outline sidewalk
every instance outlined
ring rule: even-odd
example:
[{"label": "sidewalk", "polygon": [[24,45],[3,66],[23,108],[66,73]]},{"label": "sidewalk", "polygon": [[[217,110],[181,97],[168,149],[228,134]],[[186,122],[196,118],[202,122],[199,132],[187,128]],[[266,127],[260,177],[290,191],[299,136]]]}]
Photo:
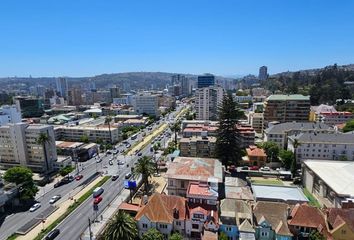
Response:
[{"label": "sidewalk", "polygon": [[[130,191],[126,189],[123,189],[121,193],[109,204],[98,218],[97,218],[96,222],[91,224],[91,229],[92,237],[91,239],[96,239],[97,234],[99,234],[103,229],[112,216],[115,214],[118,209],[119,205],[123,202],[129,197]],[[86,229],[84,233],[80,239],[83,240],[90,240],[90,235],[89,229]]]},{"label": "sidewalk", "polygon": [[[67,195],[63,196],[63,199],[66,198],[64,202],[59,202],[59,204],[57,204],[58,208],[58,209],[49,216],[46,220],[44,224],[40,224],[38,225],[25,235],[21,235],[16,239],[23,240],[34,239],[40,233],[42,229],[47,227],[55,221],[63,214],[64,214],[70,205],[74,203],[74,199],[78,199],[79,198],[91,188],[99,182],[103,177],[99,177],[96,179],[84,188],[76,188],[74,192],[70,192],[70,194],[68,197]],[[73,196],[72,200],[69,199],[69,196]]]}]

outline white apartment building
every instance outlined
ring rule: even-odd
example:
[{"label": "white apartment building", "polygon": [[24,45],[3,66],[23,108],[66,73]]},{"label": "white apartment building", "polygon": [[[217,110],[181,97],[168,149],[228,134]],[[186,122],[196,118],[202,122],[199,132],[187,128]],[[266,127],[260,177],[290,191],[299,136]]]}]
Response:
[{"label": "white apartment building", "polygon": [[80,141],[82,136],[87,136],[90,142],[97,142],[101,140],[104,142],[110,142],[115,143],[120,140],[120,129],[115,126],[111,126],[110,128],[106,125],[100,125],[96,126],[92,125],[68,125],[64,126],[63,125],[54,127],[55,135],[55,140],[76,141]]},{"label": "white apartment building", "polygon": [[[6,169],[16,166],[27,166],[35,172],[49,172],[53,170],[54,163],[57,159],[56,147],[55,143],[53,127],[49,125],[30,125],[26,123],[16,123],[14,124],[10,123],[0,127],[0,167]],[[42,144],[38,144],[37,140],[41,133],[48,134],[49,140],[45,145],[45,150]]]},{"label": "white apartment building", "polygon": [[133,105],[135,110],[137,114],[146,114],[158,117],[159,116],[158,97],[157,95],[147,94],[143,93],[145,94],[137,94],[134,99],[134,103]]},{"label": "white apartment building", "polygon": [[21,113],[16,106],[17,105],[8,106],[10,105],[3,105],[0,109],[0,126],[3,125],[10,123],[20,123],[22,119],[22,117]]},{"label": "white apartment building", "polygon": [[224,91],[223,93],[223,88],[218,86],[208,86],[210,87],[198,88],[196,91],[195,107],[196,109],[196,119],[199,120],[214,120],[212,121],[218,120],[218,106],[220,106],[222,102]]},{"label": "white apartment building", "polygon": [[248,118],[249,116],[249,123],[257,133],[262,133],[263,129],[263,113],[260,113],[250,112]]},{"label": "white apartment building", "polygon": [[268,128],[264,130],[264,141],[271,141],[277,143],[280,148],[286,148],[288,144],[288,136],[307,132],[309,133],[313,132],[320,133],[334,133],[335,131],[333,128],[323,123],[300,122],[285,122],[287,123],[283,123],[272,125]]},{"label": "white apartment building", "polygon": [[290,136],[288,142],[288,150],[294,151],[293,143],[296,138],[300,144],[296,150],[297,161],[301,162],[304,160],[314,159],[321,160],[345,160],[354,161],[354,134],[328,133],[302,133],[302,134]]}]

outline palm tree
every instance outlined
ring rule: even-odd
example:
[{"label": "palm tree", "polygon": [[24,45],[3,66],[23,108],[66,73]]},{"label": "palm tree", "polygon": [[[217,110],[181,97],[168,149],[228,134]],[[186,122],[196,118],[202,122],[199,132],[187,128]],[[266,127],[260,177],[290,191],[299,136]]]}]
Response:
[{"label": "palm tree", "polygon": [[109,221],[109,222],[107,227],[103,235],[103,239],[106,240],[113,240],[120,239],[129,240],[133,240],[137,239],[138,235],[138,231],[135,220],[128,214],[121,210]]},{"label": "palm tree", "polygon": [[42,132],[36,140],[37,144],[43,145],[42,146],[45,159],[46,169],[47,173],[49,170],[49,165],[47,156],[46,145],[47,143],[51,142],[51,138],[49,137],[48,133],[44,133]]},{"label": "palm tree", "polygon": [[175,138],[174,141],[176,149],[177,147],[177,134],[180,130],[181,129],[180,125],[180,121],[175,122],[172,126],[170,126],[171,131],[175,132],[174,133]]},{"label": "palm tree", "polygon": [[113,118],[109,115],[107,116],[106,116],[105,120],[105,124],[108,124],[109,131],[110,139],[109,143],[112,144],[112,139],[111,128],[111,124],[110,126],[112,119]]},{"label": "palm tree", "polygon": [[298,140],[299,139],[294,138],[293,143],[294,152],[293,153],[294,157],[293,155],[293,160],[291,166],[291,172],[293,177],[294,177],[297,169],[297,153],[296,155],[297,149],[301,144]]},{"label": "palm tree", "polygon": [[139,175],[141,174],[142,176],[142,180],[145,186],[144,187],[145,192],[147,193],[148,191],[149,177],[151,177],[155,170],[154,164],[151,158],[146,156],[140,158],[135,166],[134,171],[133,169],[133,174],[135,178]]}]

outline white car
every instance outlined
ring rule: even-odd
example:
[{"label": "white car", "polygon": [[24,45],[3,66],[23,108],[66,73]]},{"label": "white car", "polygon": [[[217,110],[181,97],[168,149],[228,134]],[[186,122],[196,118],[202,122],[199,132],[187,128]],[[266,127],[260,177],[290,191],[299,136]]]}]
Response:
[{"label": "white car", "polygon": [[268,167],[263,167],[259,170],[264,171],[269,171],[272,170]]},{"label": "white car", "polygon": [[34,212],[35,211],[42,206],[41,205],[40,203],[37,203],[33,205],[29,210],[30,212]]},{"label": "white car", "polygon": [[54,196],[50,199],[49,203],[52,204],[59,200],[61,197],[60,195],[56,195]]},{"label": "white car", "polygon": [[96,161],[96,163],[99,163],[103,160],[99,158],[98,158]]}]

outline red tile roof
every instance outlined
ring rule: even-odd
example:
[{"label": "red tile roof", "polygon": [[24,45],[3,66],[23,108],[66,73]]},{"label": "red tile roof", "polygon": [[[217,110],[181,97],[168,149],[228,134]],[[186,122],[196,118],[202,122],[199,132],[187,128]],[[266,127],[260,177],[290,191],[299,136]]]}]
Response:
[{"label": "red tile roof", "polygon": [[128,211],[132,211],[137,212],[141,209],[140,208],[138,205],[131,204],[124,202],[122,202],[119,206],[118,208],[122,210]]},{"label": "red tile roof", "polygon": [[248,148],[246,148],[247,154],[249,156],[263,157],[267,157],[267,156],[264,150],[255,146],[251,146]]},{"label": "red tile roof", "polygon": [[334,229],[343,224],[344,223],[346,223],[352,231],[353,233],[354,231],[354,209],[349,209],[333,208],[329,208],[331,209],[327,209],[328,215],[327,221],[332,227]]},{"label": "red tile roof", "polygon": [[306,204],[297,204],[294,208],[291,213],[291,219],[287,221],[289,225],[298,226],[308,227],[313,228],[318,228],[320,225],[325,226],[325,221],[324,216],[320,211],[320,210],[305,203]]},{"label": "red tile roof", "polygon": [[[155,222],[172,223],[174,218],[178,216],[178,219],[182,220],[186,218],[186,211],[187,213],[186,204],[186,199],[182,197],[155,193],[150,198],[147,204],[140,209],[135,218],[136,220],[140,220],[142,216],[146,216],[150,221]],[[178,215],[175,216],[174,215],[174,210],[178,210]]]},{"label": "red tile roof", "polygon": [[207,184],[204,184],[196,182],[191,182],[189,185],[187,192],[187,194],[195,195],[206,196],[212,196],[214,195],[210,188],[211,187]]}]

